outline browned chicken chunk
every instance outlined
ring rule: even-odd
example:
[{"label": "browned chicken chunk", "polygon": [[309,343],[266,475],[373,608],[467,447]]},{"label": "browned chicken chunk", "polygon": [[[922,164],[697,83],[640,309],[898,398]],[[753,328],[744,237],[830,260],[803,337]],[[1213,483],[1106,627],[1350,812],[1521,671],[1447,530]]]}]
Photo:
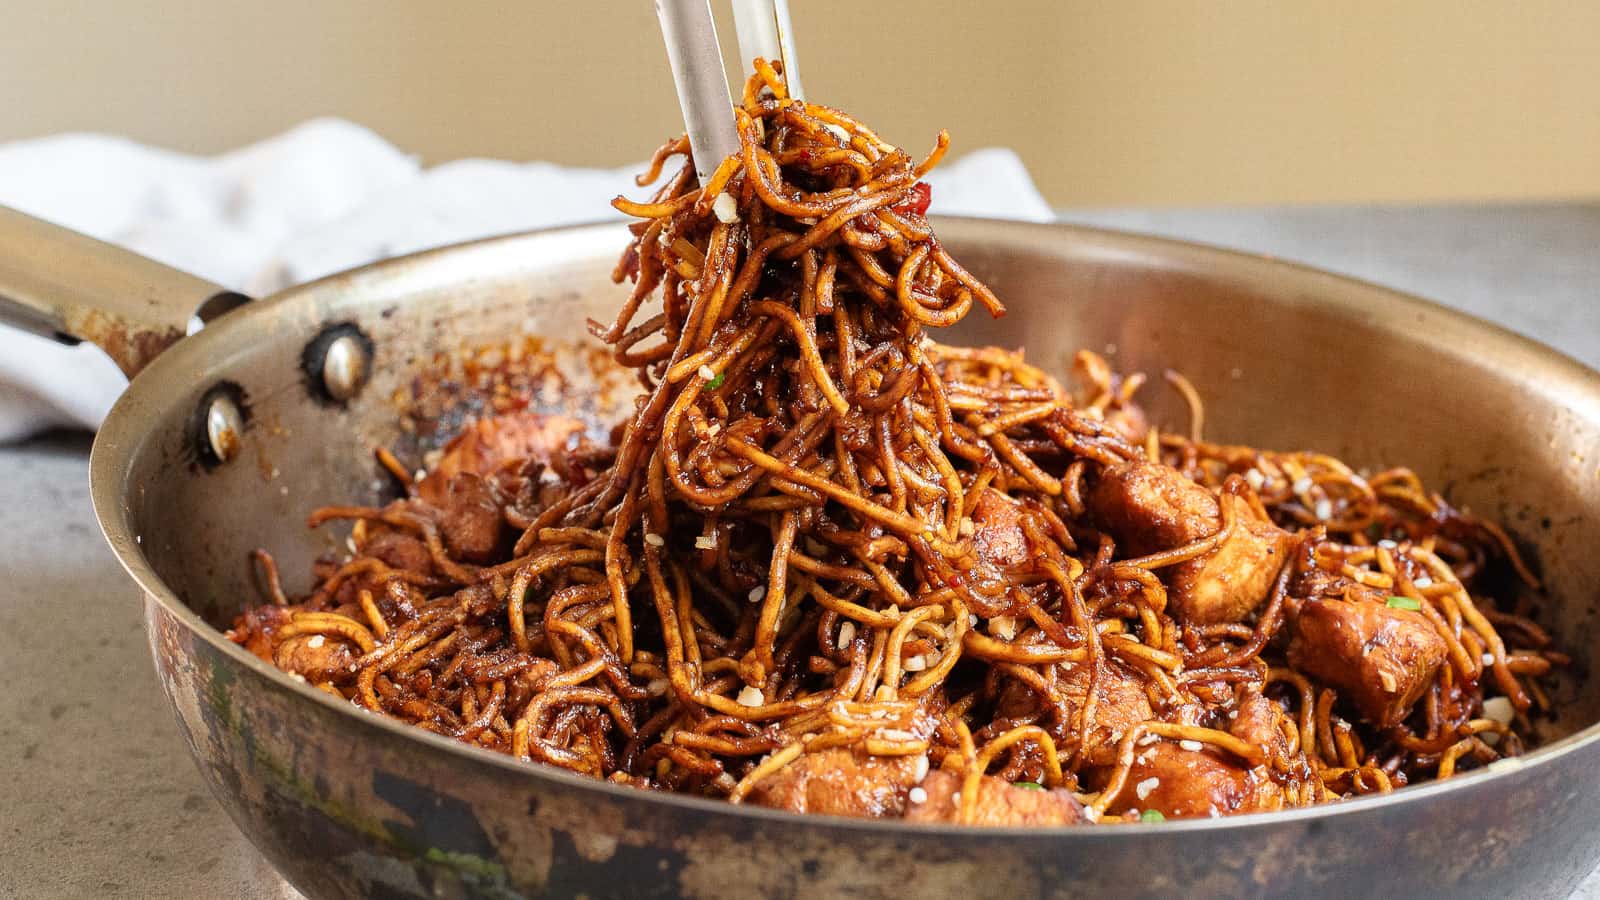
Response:
[{"label": "browned chicken chunk", "polygon": [[1133,810],[1155,810],[1170,818],[1217,816],[1280,809],[1283,804],[1282,789],[1266,775],[1265,768],[1247,769],[1226,758],[1220,752],[1208,749],[1186,749],[1178,743],[1160,740],[1138,749],[1121,791],[1107,810],[1117,815]]},{"label": "browned chicken chunk", "polygon": [[751,803],[798,813],[813,813],[857,817],[897,817],[905,812],[908,792],[918,772],[917,759],[907,756],[873,756],[840,747],[802,756],[756,784],[748,797]]},{"label": "browned chicken chunk", "polygon": [[295,634],[285,639],[277,647],[274,653],[274,663],[280,669],[300,675],[313,683],[331,680],[351,673],[358,654],[345,641],[322,635]]},{"label": "browned chicken chunk", "polygon": [[570,439],[583,431],[583,423],[575,418],[524,411],[479,419],[447,444],[441,458],[418,486],[418,495],[431,503],[441,504],[452,477],[461,472],[487,475],[509,461],[531,458],[547,461],[565,449]]},{"label": "browned chicken chunk", "polygon": [[[1216,534],[1223,522],[1218,496],[1167,465],[1135,461],[1103,471],[1089,498],[1089,509],[1096,522],[1113,536],[1127,554],[1144,555],[1173,549]],[[1286,556],[1290,536],[1260,515],[1251,504],[1237,497],[1223,496],[1237,525],[1221,546],[1198,558],[1164,569],[1174,615],[1184,623],[1211,624],[1241,621],[1266,598]]]},{"label": "browned chicken chunk", "polygon": [[501,540],[504,522],[501,509],[489,484],[479,475],[469,472],[461,472],[450,478],[441,507],[439,523],[442,539],[454,558],[473,563],[485,562],[491,557]]},{"label": "browned chicken chunk", "polygon": [[975,550],[980,559],[1001,567],[1017,567],[1029,562],[1029,546],[1021,525],[1021,510],[1016,502],[997,491],[985,487],[974,507],[972,516],[975,528],[973,539]]},{"label": "browned chicken chunk", "polygon": [[[1069,790],[1017,786],[997,777],[985,775],[980,778],[974,818],[970,824],[989,826],[1046,826],[1075,824],[1084,820],[1084,809]],[[959,774],[938,770],[929,773],[920,786],[921,794],[915,794],[905,814],[906,821],[956,823],[959,806],[958,795],[964,780]]]},{"label": "browned chicken chunk", "polygon": [[1348,592],[1349,599],[1317,597],[1301,602],[1291,619],[1292,637],[1288,650],[1289,664],[1334,688],[1353,703],[1365,719],[1381,729],[1400,724],[1426,689],[1447,654],[1445,642],[1428,619],[1420,612],[1389,607],[1380,593],[1363,589]]},{"label": "browned chicken chunk", "polygon": [[[1093,726],[1088,733],[1084,751],[1092,756],[1101,747],[1114,754],[1116,745],[1124,733],[1138,723],[1153,718],[1152,706],[1140,680],[1116,661],[1108,661],[1101,667],[1096,685]],[[1060,688],[1063,704],[1048,725],[1058,740],[1076,739],[1079,718],[1087,692],[1088,668],[1086,664],[1076,663],[1064,667]],[[996,712],[999,717],[1021,719],[1038,710],[1046,701],[1022,681],[1008,681],[998,697]]]},{"label": "browned chicken chunk", "polygon": [[1227,731],[1246,742],[1263,749],[1269,761],[1275,760],[1288,761],[1291,745],[1284,729],[1285,712],[1282,706],[1252,688],[1243,693],[1233,714]]}]

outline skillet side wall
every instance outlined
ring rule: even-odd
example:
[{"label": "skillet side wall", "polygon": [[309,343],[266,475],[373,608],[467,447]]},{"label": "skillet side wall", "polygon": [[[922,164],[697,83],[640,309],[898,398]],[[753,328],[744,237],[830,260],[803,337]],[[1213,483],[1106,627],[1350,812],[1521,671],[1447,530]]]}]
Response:
[{"label": "skillet side wall", "polygon": [[[1014,835],[945,832],[779,818],[667,800],[562,778],[412,735],[290,682],[226,645],[193,614],[223,625],[255,596],[245,559],[262,545],[276,553],[291,591],[305,588],[310,559],[342,544],[343,531],[306,532],[304,514],[323,502],[376,502],[388,487],[371,449],[404,444],[395,402],[429,358],[529,330],[582,341],[584,317],[607,319],[623,293],[606,278],[625,233],[612,225],[488,241],[341,274],[226,318],[141,374],[102,431],[94,459],[96,502],[114,548],[146,588],[153,651],[196,758],[236,823],[309,894],[548,891],[597,895],[717,894],[734,885],[782,896],[821,893],[1031,896],[1094,889],[1237,895],[1315,890],[1486,894],[1559,892],[1582,876],[1600,844],[1592,740],[1524,769],[1411,792],[1400,800],[1216,826],[1207,823]],[[1155,376],[1143,395],[1162,426],[1186,428],[1184,413],[1158,381],[1166,366],[1184,371],[1208,400],[1208,436],[1287,449],[1316,446],[1362,467],[1406,462],[1455,501],[1507,522],[1541,559],[1550,591],[1540,615],[1587,672],[1600,561],[1581,550],[1599,543],[1600,378],[1523,341],[1392,293],[1280,263],[1157,240],[1071,228],[947,220],[939,227],[951,250],[1007,300],[1012,312],[997,322],[970,320],[945,340],[1027,346],[1034,363],[1063,374],[1077,346],[1108,352],[1115,366]],[[375,340],[374,379],[347,408],[314,402],[299,369],[300,349],[322,326],[354,321]],[[195,459],[185,428],[200,397],[224,377],[242,387],[251,415],[242,455],[210,471]],[[1555,733],[1573,732],[1600,718],[1595,698],[1572,679]],[[551,409],[585,413],[581,397],[551,398]],[[163,581],[187,608],[164,596]]]}]

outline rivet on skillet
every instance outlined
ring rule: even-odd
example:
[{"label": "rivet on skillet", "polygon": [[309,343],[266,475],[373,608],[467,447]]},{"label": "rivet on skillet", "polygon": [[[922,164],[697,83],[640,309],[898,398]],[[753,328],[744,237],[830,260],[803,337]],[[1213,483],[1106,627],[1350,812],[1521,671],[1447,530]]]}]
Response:
[{"label": "rivet on skillet", "polygon": [[342,405],[356,396],[369,378],[373,348],[373,341],[353,323],[347,322],[327,326],[307,344],[302,353],[301,363],[312,395],[321,402]]},{"label": "rivet on skillet", "polygon": [[329,396],[342,402],[354,396],[366,380],[367,372],[367,358],[365,349],[353,335],[340,335],[328,345],[322,368],[322,383]]},{"label": "rivet on skillet", "polygon": [[212,456],[217,462],[226,462],[237,456],[241,447],[244,428],[244,418],[238,406],[228,392],[212,392],[204,413],[204,428],[208,446]]}]

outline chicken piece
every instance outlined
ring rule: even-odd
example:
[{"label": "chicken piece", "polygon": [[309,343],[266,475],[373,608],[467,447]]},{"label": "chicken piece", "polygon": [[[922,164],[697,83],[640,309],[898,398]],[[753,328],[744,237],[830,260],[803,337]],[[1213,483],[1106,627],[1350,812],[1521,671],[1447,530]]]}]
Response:
[{"label": "chicken piece", "polygon": [[[1055,826],[1075,824],[1084,821],[1084,809],[1072,792],[1062,789],[1042,789],[1017,786],[997,777],[986,775],[980,777],[973,824],[987,826]],[[929,773],[920,786],[922,795],[914,795],[905,814],[906,822],[953,823],[957,821],[959,806],[957,796],[962,787],[963,776],[947,771],[937,770]]]},{"label": "chicken piece", "polygon": [[1028,565],[1030,561],[1029,545],[1021,525],[1022,509],[1016,501],[990,488],[984,488],[974,507],[972,517],[975,526],[973,540],[976,553],[981,560],[1003,568],[1014,568]]},{"label": "chicken piece", "polygon": [[338,679],[352,674],[357,656],[350,645],[339,639],[318,634],[293,634],[279,643],[273,654],[273,662],[279,669],[300,675],[314,683]]},{"label": "chicken piece", "polygon": [[875,756],[842,748],[833,748],[816,753],[806,754],[756,784],[749,795],[749,803],[800,813],[813,813],[866,818],[897,817],[905,812],[908,791],[913,785],[918,772],[917,758],[909,756]]},{"label": "chicken piece", "polygon": [[1167,465],[1134,461],[1105,470],[1093,488],[1088,504],[1093,520],[1113,536],[1128,555],[1144,555],[1174,549],[1213,535],[1223,526],[1221,503],[1226,503],[1236,526],[1222,545],[1201,556],[1164,570],[1174,615],[1182,622],[1197,624],[1234,623],[1247,617],[1267,596],[1287,554],[1290,536],[1260,515],[1248,501],[1231,495],[1219,497]]},{"label": "chicken piece", "polygon": [[1246,769],[1224,758],[1219,752],[1208,749],[1188,750],[1177,743],[1157,741],[1138,750],[1122,788],[1107,810],[1111,813],[1120,814],[1135,810],[1156,810],[1168,818],[1217,816],[1280,809],[1283,804],[1282,788],[1266,774],[1265,767]]},{"label": "chicken piece", "polygon": [[450,478],[443,502],[440,506],[439,523],[442,539],[453,558],[476,563],[488,562],[502,539],[504,521],[501,508],[490,485],[479,475],[469,472],[460,472]]},{"label": "chicken piece", "polygon": [[1446,644],[1427,617],[1419,612],[1389,607],[1379,592],[1363,589],[1347,591],[1348,600],[1317,596],[1300,603],[1290,618],[1292,635],[1288,650],[1289,665],[1332,687],[1351,701],[1369,723],[1384,729],[1402,723],[1434,677],[1447,654]]},{"label": "chicken piece", "polygon": [[452,477],[463,471],[485,476],[509,461],[530,458],[548,461],[564,450],[573,436],[584,432],[584,423],[572,417],[524,411],[475,420],[447,444],[440,459],[418,485],[418,496],[435,505],[441,505]]},{"label": "chicken piece", "polygon": [[273,635],[276,629],[290,621],[290,612],[286,607],[273,605],[252,607],[236,618],[232,628],[226,632],[225,636],[259,658],[269,663],[273,662]]},{"label": "chicken piece", "polygon": [[424,540],[410,533],[391,528],[371,528],[361,550],[361,555],[373,557],[394,569],[427,573],[433,570],[432,557]]},{"label": "chicken piece", "polygon": [[1290,746],[1289,740],[1283,729],[1286,713],[1280,705],[1253,688],[1243,691],[1228,728],[1230,733],[1248,743],[1264,749],[1268,760],[1288,761]]}]

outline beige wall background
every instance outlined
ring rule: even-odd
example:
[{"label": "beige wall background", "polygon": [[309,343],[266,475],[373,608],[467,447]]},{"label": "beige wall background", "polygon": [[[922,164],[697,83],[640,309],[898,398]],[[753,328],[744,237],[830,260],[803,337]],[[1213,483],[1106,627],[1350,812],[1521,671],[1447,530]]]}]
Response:
[{"label": "beige wall background", "polygon": [[[910,148],[925,148],[939,126],[951,129],[957,153],[992,143],[1016,147],[1053,203],[1071,205],[1349,202],[1600,196],[1600,3],[1594,0],[1327,2],[1308,0],[1100,0],[791,0],[809,97],[846,108]],[[640,158],[679,126],[650,0],[480,2],[476,0],[280,0],[242,3],[184,0],[0,0],[0,141],[75,129],[113,132],[192,152],[215,152],[263,137],[308,117],[333,114],[358,120],[431,161],[474,155],[612,166]]]}]

